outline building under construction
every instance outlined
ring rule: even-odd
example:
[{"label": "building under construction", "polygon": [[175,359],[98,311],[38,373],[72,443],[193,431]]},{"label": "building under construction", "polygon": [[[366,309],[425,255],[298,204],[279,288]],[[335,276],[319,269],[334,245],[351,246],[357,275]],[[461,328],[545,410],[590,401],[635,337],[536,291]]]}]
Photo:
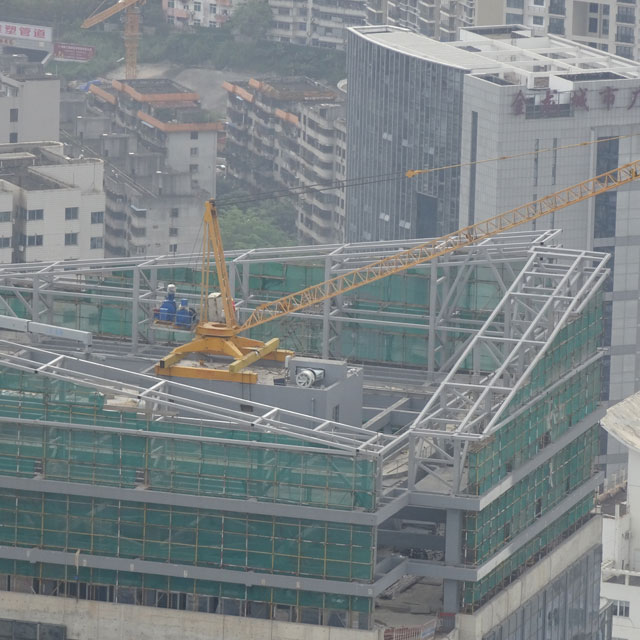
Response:
[{"label": "building under construction", "polygon": [[[153,321],[169,283],[194,307],[200,302],[201,255],[8,265],[0,267],[1,344],[0,373],[0,577],[2,618],[46,624],[51,637],[88,638],[428,638],[436,634],[465,639],[595,638],[606,619],[599,614],[600,524],[591,507],[601,476],[594,464],[598,441],[603,284],[608,274],[605,254],[561,248],[553,230],[504,233],[256,328],[252,338],[278,338],[298,355],[283,364],[254,364],[258,384],[227,383],[222,394],[215,382],[154,376],[155,363],[191,334]],[[228,254],[229,278],[240,322],[260,304],[418,243],[407,241],[255,250]],[[310,385],[296,383],[300,370],[316,372]]]}]

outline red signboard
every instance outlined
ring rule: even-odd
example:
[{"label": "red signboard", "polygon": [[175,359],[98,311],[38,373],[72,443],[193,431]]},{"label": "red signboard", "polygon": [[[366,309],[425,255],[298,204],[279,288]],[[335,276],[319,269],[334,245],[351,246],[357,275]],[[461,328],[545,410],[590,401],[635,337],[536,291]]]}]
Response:
[{"label": "red signboard", "polygon": [[65,43],[54,43],[54,59],[60,61],[64,61],[87,62],[95,56],[95,47],[91,46],[80,45]]}]

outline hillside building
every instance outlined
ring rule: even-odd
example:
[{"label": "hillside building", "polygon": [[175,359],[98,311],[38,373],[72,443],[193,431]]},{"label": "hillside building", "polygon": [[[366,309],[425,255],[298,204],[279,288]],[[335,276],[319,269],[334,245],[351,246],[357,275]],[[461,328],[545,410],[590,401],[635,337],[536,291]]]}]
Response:
[{"label": "hillside building", "polygon": [[300,240],[305,243],[324,244],[342,239],[344,231],[344,187],[328,190],[322,187],[346,179],[346,130],[342,93],[305,78],[291,78],[275,80],[252,80],[237,83],[225,82],[223,86],[228,91],[226,160],[228,173],[261,192],[284,188],[307,188],[295,202],[297,213],[296,223]]},{"label": "hillside building", "polygon": [[63,145],[58,142],[0,144],[0,262],[4,264],[56,260],[96,259],[104,257],[104,224],[105,196],[103,188],[103,162],[96,158],[73,159],[65,156]]},{"label": "hillside building", "polygon": [[[313,0],[268,0],[273,13],[273,21],[269,33],[269,38],[279,42],[333,49],[345,49],[346,28],[366,24],[367,0]],[[192,0],[163,0],[163,10],[168,22],[179,27],[218,27],[229,19],[234,7],[233,0],[196,1]]]},{"label": "hillside building", "polygon": [[205,200],[215,195],[217,136],[223,125],[213,121],[211,114],[201,108],[198,94],[170,80],[160,79],[112,81],[111,86],[91,84],[88,111],[74,119],[71,141],[78,153],[90,152],[106,159],[105,188],[107,199],[105,215],[105,249],[108,256],[119,256],[173,253],[193,250],[201,224]]}]

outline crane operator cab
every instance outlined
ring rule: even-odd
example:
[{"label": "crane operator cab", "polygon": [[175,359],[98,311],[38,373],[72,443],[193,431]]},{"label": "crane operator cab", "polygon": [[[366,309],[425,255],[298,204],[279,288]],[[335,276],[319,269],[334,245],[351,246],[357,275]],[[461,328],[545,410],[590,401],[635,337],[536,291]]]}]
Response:
[{"label": "crane operator cab", "polygon": [[[215,292],[208,295],[207,302],[207,318],[209,322],[225,324],[225,317],[222,296],[221,292]],[[233,300],[230,301],[235,311],[235,304]]]}]

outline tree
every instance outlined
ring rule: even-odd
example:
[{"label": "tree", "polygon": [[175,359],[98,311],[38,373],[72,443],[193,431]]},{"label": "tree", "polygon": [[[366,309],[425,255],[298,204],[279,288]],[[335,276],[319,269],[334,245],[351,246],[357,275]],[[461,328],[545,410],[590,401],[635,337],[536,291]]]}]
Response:
[{"label": "tree", "polygon": [[291,246],[295,240],[295,233],[293,236],[280,229],[268,216],[262,215],[261,211],[252,208],[244,210],[236,206],[230,206],[222,211],[220,217],[220,226],[224,247],[229,250],[236,249],[247,249],[263,247]]},{"label": "tree", "polygon": [[273,16],[272,11],[266,0],[249,0],[245,3],[240,5],[234,12],[230,20],[230,25],[233,32],[243,40],[258,41],[265,39],[273,21]]}]

